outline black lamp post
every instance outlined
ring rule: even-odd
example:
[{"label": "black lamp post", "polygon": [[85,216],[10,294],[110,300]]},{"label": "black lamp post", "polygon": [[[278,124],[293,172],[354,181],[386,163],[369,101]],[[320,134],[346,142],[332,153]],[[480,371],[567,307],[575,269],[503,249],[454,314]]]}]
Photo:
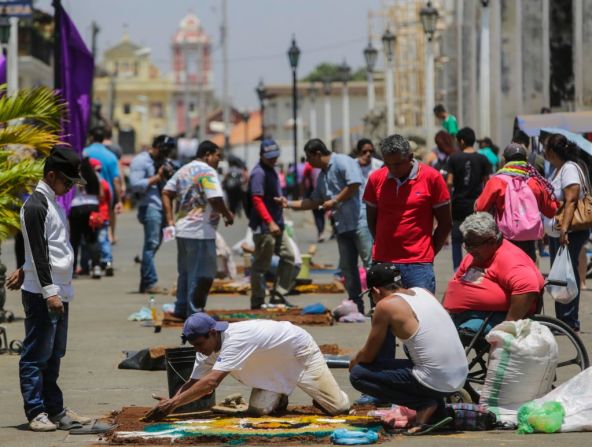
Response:
[{"label": "black lamp post", "polygon": [[[297,70],[300,54],[300,50],[297,45],[293,35],[291,46],[288,51],[288,56],[292,72],[292,83],[293,119],[293,138],[294,146],[293,150],[294,164],[294,184],[298,185],[297,172],[297,166],[298,162],[297,155],[298,144],[297,137],[297,110],[298,106],[297,101]],[[293,194],[294,198],[298,199],[298,188],[295,186]]]},{"label": "black lamp post", "polygon": [[438,17],[438,11],[432,5],[431,1],[428,1],[427,5],[421,9],[420,14],[420,19],[425,33],[427,38],[430,43],[436,30],[436,26]]},{"label": "black lamp post", "polygon": [[248,123],[250,118],[250,114],[248,110],[244,110],[241,114],[241,117],[244,123],[244,155],[243,157],[245,165],[247,165],[248,161],[247,162],[248,152]]},{"label": "black lamp post", "polygon": [[260,103],[261,129],[261,137],[262,141],[266,137],[265,132],[265,102],[267,91],[262,79],[261,78],[256,88],[256,92]]},{"label": "black lamp post", "polygon": [[371,40],[366,47],[363,52],[366,63],[366,68],[369,73],[373,73],[377,62],[378,50],[373,46]]}]

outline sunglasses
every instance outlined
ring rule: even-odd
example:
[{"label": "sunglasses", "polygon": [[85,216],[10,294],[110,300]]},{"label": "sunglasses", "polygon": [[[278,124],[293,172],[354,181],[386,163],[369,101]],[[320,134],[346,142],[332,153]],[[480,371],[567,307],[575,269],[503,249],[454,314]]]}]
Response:
[{"label": "sunglasses", "polygon": [[59,172],[59,174],[64,184],[65,189],[69,189],[73,187],[74,183],[71,179],[67,178],[63,173]]},{"label": "sunglasses", "polygon": [[361,155],[372,154],[374,153],[374,150],[364,150],[361,153],[363,154]]},{"label": "sunglasses", "polygon": [[494,240],[494,238],[487,238],[487,239],[477,242],[464,241],[464,245],[466,250],[469,251],[473,250],[482,246]]}]

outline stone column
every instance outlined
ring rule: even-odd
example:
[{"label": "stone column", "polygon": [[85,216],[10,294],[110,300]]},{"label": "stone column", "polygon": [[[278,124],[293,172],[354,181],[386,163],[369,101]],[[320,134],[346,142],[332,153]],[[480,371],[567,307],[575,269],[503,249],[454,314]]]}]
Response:
[{"label": "stone column", "polygon": [[549,17],[543,13],[548,10],[548,0],[530,0],[522,2],[521,34],[522,38],[522,57],[523,113],[538,113],[541,107],[548,105],[549,91],[549,59],[543,59],[548,53],[549,44],[548,35]]},{"label": "stone column", "polygon": [[575,104],[576,110],[580,110],[583,108],[584,100],[584,82],[583,29],[584,20],[583,13],[583,0],[572,0],[573,12],[573,61],[574,73],[575,95]]},{"label": "stone column", "polygon": [[[581,65],[584,66],[584,61],[588,63],[592,60],[592,0],[581,0],[582,2],[581,26],[582,30],[582,52]],[[588,109],[592,107],[592,76],[588,73],[587,75],[583,68],[580,75],[582,80],[582,105]]]},{"label": "stone column", "polygon": [[502,68],[501,63],[501,6],[499,1],[495,0],[489,4],[490,12],[490,56],[491,54],[490,69],[491,109],[490,121],[491,131],[491,137],[497,145],[505,145],[506,139],[502,140],[502,135],[501,100],[501,72]]},{"label": "stone column", "polygon": [[478,65],[477,42],[477,25],[478,21],[477,8],[481,7],[480,1],[471,1],[469,2],[464,2],[463,10],[462,43],[462,59],[460,63],[462,64],[462,90],[468,94],[463,95],[462,108],[463,116],[459,118],[461,128],[467,126],[477,130],[478,123],[477,103],[478,97],[477,71]]}]

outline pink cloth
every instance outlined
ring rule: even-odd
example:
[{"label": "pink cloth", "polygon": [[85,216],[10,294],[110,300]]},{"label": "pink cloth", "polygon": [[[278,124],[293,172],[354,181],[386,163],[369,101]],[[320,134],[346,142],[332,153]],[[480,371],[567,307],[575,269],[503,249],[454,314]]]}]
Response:
[{"label": "pink cloth", "polygon": [[374,410],[369,412],[367,416],[380,417],[382,422],[393,428],[406,428],[415,425],[416,417],[416,411],[404,406],[393,405],[390,409]]}]

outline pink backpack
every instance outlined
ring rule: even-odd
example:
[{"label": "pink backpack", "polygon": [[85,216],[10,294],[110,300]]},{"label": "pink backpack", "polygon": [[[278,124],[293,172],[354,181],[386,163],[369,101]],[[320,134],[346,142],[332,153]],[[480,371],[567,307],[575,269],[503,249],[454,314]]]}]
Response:
[{"label": "pink backpack", "polygon": [[509,240],[520,241],[540,240],[544,234],[544,229],[537,202],[533,192],[527,183],[528,179],[522,176],[511,176],[503,174],[498,174],[497,177],[505,181],[507,185],[505,194],[504,211],[502,215],[497,215],[496,220],[498,227],[505,238]]}]

